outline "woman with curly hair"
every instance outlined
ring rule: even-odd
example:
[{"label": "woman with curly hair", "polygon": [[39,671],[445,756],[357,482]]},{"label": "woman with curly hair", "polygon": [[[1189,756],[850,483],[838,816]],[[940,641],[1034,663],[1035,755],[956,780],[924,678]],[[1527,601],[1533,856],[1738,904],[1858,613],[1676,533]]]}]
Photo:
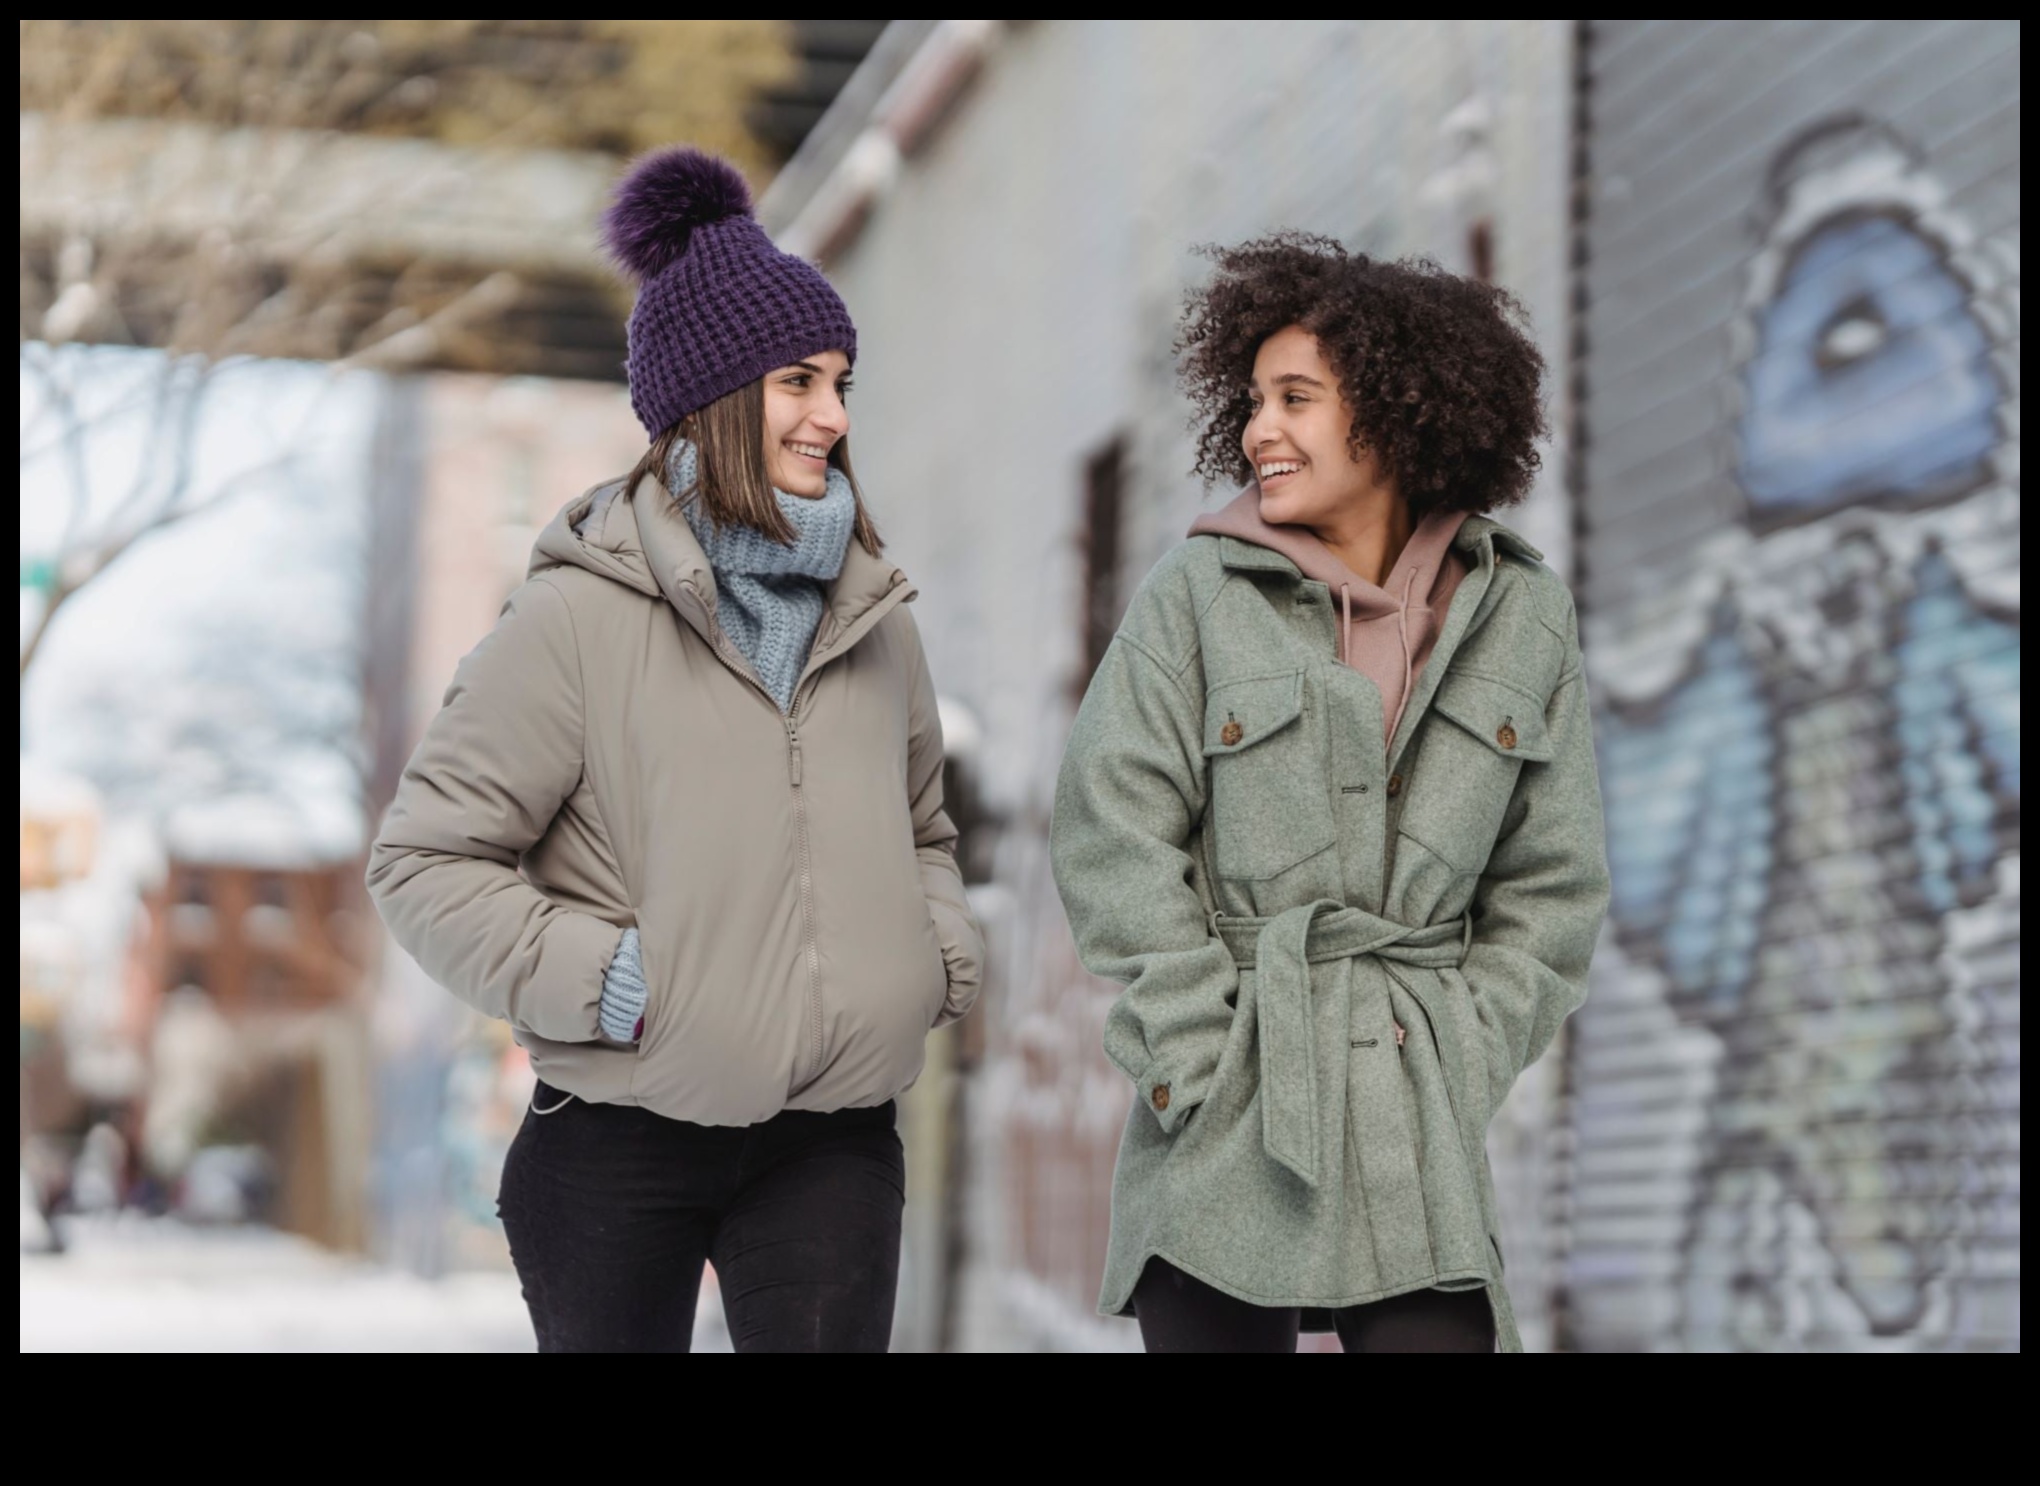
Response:
[{"label": "woman with curly hair", "polygon": [[1105,1049],[1137,1089],[1117,1163],[1102,1312],[1136,1315],[1149,1351],[1294,1351],[1300,1328],[1335,1329],[1347,1351],[1518,1351],[1483,1137],[1499,1102],[1579,1003],[1608,892],[1598,787],[1573,600],[1533,548],[1486,513],[1522,499],[1538,466],[1543,365],[1510,294],[1418,260],[1378,262],[1324,239],[1286,232],[1216,253],[1216,279],[1190,298],[1178,349],[1201,423],[1198,471],[1247,486],[1158,564],[1136,596],[1084,699],[1061,770],[1051,840],[1055,874],[1085,965],[1126,985],[1106,1019]]}]

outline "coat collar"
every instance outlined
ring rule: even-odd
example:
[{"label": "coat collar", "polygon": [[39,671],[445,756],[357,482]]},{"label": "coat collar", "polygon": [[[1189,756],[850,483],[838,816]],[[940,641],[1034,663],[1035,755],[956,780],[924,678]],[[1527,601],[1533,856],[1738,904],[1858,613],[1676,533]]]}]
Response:
[{"label": "coat collar", "polygon": [[1474,516],[1463,524],[1454,545],[1469,557],[1469,571],[1455,593],[1436,644],[1405,705],[1388,753],[1391,771],[1398,766],[1460,645],[1487,620],[1498,592],[1494,582],[1501,553],[1514,553],[1534,561],[1542,561],[1541,553],[1518,534],[1487,517]]},{"label": "coat collar", "polygon": [[1287,557],[1271,549],[1230,536],[1219,536],[1219,551],[1221,563],[1227,568],[1237,570],[1272,572],[1299,579],[1303,576],[1297,565]]},{"label": "coat collar", "polygon": [[1516,532],[1489,517],[1476,515],[1468,517],[1457,535],[1454,545],[1463,551],[1478,552],[1484,547],[1499,551],[1509,551],[1533,561],[1543,562],[1543,553]]}]

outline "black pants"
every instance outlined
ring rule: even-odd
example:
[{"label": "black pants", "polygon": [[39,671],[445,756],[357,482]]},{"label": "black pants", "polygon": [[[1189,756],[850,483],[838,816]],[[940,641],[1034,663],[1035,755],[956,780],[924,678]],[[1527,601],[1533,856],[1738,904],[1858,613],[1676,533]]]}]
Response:
[{"label": "black pants", "polygon": [[711,1127],[669,1119],[635,1107],[583,1103],[541,1084],[505,1162],[499,1207],[541,1352],[688,1351],[704,1260],[715,1265],[736,1352],[884,1352],[889,1342],[897,1283],[904,1195],[904,1159],[893,1104],[831,1113],[789,1111],[751,1127]]},{"label": "black pants", "polygon": [[[1150,1353],[1208,1352],[1293,1353],[1297,1346],[1302,1312],[1294,1308],[1264,1307],[1241,1301],[1194,1278],[1161,1259],[1148,1260],[1134,1291],[1134,1303],[1146,1350]],[[1467,1291],[1424,1290],[1329,1313],[1345,1352],[1493,1352],[1496,1332],[1485,1290]]]}]

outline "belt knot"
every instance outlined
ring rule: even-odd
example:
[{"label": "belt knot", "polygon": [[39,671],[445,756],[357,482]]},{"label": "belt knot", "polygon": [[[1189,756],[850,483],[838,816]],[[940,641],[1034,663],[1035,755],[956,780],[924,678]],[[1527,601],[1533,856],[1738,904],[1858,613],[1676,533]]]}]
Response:
[{"label": "belt knot", "polygon": [[1319,1179],[1319,1128],[1316,1062],[1310,994],[1310,965],[1365,955],[1422,968],[1452,968],[1462,964],[1471,941],[1471,915],[1433,925],[1410,926],[1325,898],[1268,918],[1212,916],[1213,932],[1227,945],[1237,967],[1255,969],[1259,1025],[1264,1144],[1269,1156],[1314,1187]]}]

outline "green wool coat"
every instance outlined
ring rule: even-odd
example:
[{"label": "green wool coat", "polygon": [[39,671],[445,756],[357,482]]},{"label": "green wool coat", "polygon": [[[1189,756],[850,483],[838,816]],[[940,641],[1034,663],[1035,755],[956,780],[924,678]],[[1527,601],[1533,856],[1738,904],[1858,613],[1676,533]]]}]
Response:
[{"label": "green wool coat", "polygon": [[1153,1255],[1249,1303],[1314,1310],[1360,1304],[1419,1289],[1488,1287],[1503,1349],[1520,1349],[1507,1297],[1484,1133],[1502,1097],[1580,1003],[1609,888],[1587,696],[1571,594],[1526,542],[1490,519],[1469,518],[1455,541],[1470,565],[1391,743],[1376,686],[1336,660],[1334,596],[1276,552],[1227,537],[1191,537],[1145,580],[1084,698],[1061,769],[1050,841],[1056,880],[1085,965],[1127,986],[1107,1016],[1105,1050],[1138,1089],[1118,1157],[1101,1311],[1124,1315],[1144,1263]]}]

